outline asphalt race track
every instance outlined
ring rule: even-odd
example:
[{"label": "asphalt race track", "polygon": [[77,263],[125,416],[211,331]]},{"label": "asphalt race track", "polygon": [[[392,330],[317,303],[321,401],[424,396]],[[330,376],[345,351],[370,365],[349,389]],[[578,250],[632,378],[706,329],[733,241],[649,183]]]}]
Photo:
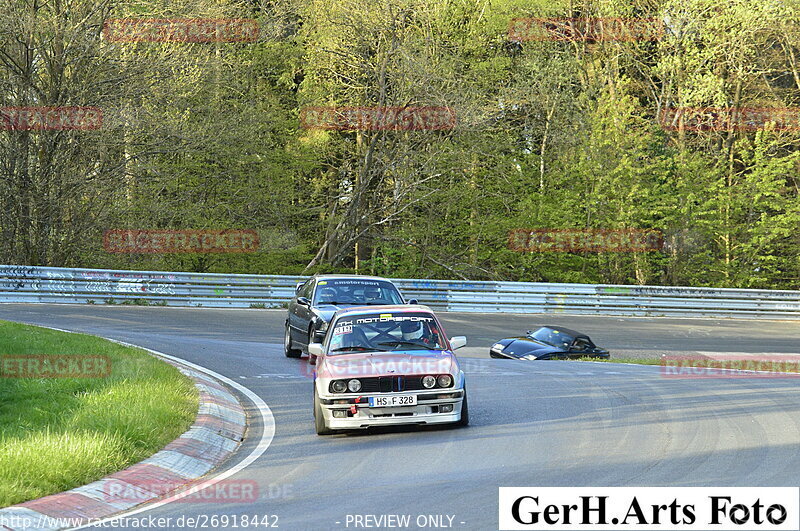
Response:
[{"label": "asphalt race track", "polygon": [[[585,331],[599,345],[611,349],[612,356],[653,357],[665,353],[718,352],[797,355],[800,351],[800,324],[793,322],[458,314],[441,314],[449,335],[467,335],[469,342],[462,361],[467,377],[472,425],[465,429],[437,428],[403,428],[321,437],[314,434],[311,407],[311,385],[305,360],[286,359],[282,352],[284,311],[189,309],[144,307],[0,304],[0,318],[91,333],[142,345],[198,364],[235,380],[261,397],[270,406],[276,421],[276,434],[267,452],[234,479],[258,481],[260,501],[240,504],[176,502],[136,515],[174,518],[207,515],[277,515],[280,529],[355,529],[348,515],[410,515],[413,529],[429,515],[441,515],[457,529],[496,530],[498,523],[498,486],[796,486],[800,459],[800,379],[664,379],[658,367],[585,362],[522,362],[488,359],[488,347],[494,340],[547,323]],[[256,417],[238,458],[242,459],[258,441],[260,424]]]}]

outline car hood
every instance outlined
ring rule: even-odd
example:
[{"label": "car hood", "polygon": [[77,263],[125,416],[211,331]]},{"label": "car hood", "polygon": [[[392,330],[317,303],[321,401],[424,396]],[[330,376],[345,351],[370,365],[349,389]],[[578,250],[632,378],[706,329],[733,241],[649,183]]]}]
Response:
[{"label": "car hood", "polygon": [[315,312],[321,317],[324,321],[329,322],[337,310],[345,308],[360,306],[364,304],[321,304],[314,307]]},{"label": "car hood", "polygon": [[503,349],[503,353],[515,356],[522,356],[531,355],[539,356],[545,354],[556,352],[563,352],[564,350],[528,337],[519,337],[512,339],[510,343]]},{"label": "car hood", "polygon": [[360,353],[325,356],[318,368],[318,376],[328,378],[349,378],[406,375],[452,374],[456,364],[453,354],[447,351],[429,351],[411,350],[409,351],[396,351],[389,353]]}]

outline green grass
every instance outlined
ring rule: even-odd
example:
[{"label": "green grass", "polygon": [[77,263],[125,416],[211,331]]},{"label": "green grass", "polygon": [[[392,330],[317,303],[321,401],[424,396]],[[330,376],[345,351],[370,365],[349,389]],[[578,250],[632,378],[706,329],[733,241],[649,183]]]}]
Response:
[{"label": "green grass", "polygon": [[660,358],[618,358],[612,357],[608,359],[602,359],[586,357],[583,357],[578,359],[581,361],[590,361],[612,363],[625,363],[632,364],[655,365],[661,365],[661,361]]},{"label": "green grass", "polygon": [[192,382],[173,367],[136,348],[125,347],[93,336],[66,333],[30,326],[0,321],[0,355],[15,354],[105,354],[111,359],[111,375],[104,378],[56,378],[50,379],[0,378],[0,508],[83,485],[147,458],[184,432],[194,420],[198,406],[197,392]]}]

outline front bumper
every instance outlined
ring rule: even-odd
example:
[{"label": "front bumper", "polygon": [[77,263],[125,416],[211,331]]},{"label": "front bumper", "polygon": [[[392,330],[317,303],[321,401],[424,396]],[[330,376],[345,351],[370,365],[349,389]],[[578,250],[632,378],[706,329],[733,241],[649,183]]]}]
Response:
[{"label": "front bumper", "polygon": [[[458,422],[461,418],[461,406],[465,391],[461,388],[435,391],[429,390],[414,392],[369,394],[365,395],[351,394],[324,395],[320,399],[323,415],[329,429],[362,429],[371,427],[410,424],[434,424]],[[417,405],[398,407],[369,407],[368,398],[372,396],[406,396],[417,395]],[[441,412],[442,406],[452,405],[452,412]],[[333,411],[338,411],[346,417],[335,417]],[[448,398],[439,398],[444,394]]]}]

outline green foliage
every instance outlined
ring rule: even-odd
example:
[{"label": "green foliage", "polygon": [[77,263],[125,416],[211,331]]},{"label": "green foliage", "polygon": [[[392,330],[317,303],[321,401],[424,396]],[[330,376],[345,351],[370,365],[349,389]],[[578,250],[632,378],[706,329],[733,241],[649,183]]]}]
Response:
[{"label": "green foliage", "polygon": [[[538,281],[797,288],[800,275],[797,242],[800,133],[768,124],[759,131],[722,127],[705,131],[661,127],[664,110],[685,107],[790,107],[800,105],[798,4],[702,0],[560,2],[509,0],[390,0],[373,4],[352,0],[280,0],[263,4],[199,2],[167,8],[147,0],[113,6],[98,0],[70,0],[77,8],[63,16],[79,46],[62,51],[88,70],[55,80],[34,61],[27,78],[0,61],[0,83],[9,88],[4,105],[22,104],[41,86],[111,108],[109,126],[96,134],[66,135],[32,132],[26,145],[17,133],[0,131],[0,149],[14,161],[0,168],[7,206],[0,220],[2,262],[132,269],[285,274],[324,272],[356,272],[394,276]],[[107,17],[255,17],[262,26],[261,39],[252,43],[115,43],[101,40],[94,19],[78,16],[94,6],[106,9]],[[252,254],[111,255],[102,249],[102,232],[108,228],[181,229],[255,228],[262,246]],[[424,106],[452,106],[459,120],[454,129],[441,131],[326,131],[301,128],[300,111],[307,106]],[[508,231],[515,228],[658,229],[666,236],[663,251],[630,253],[518,253],[507,248]],[[663,37],[655,41],[509,40],[508,28],[513,17],[651,17],[664,23]],[[36,11],[38,29],[52,28],[57,16],[49,7]],[[31,163],[57,148],[61,144],[66,155],[49,166]],[[11,38],[2,45],[10,58],[24,50]],[[25,1],[8,5],[22,14],[33,5]],[[0,30],[12,36],[20,30],[8,21]],[[32,32],[43,43],[48,35]]]}]

